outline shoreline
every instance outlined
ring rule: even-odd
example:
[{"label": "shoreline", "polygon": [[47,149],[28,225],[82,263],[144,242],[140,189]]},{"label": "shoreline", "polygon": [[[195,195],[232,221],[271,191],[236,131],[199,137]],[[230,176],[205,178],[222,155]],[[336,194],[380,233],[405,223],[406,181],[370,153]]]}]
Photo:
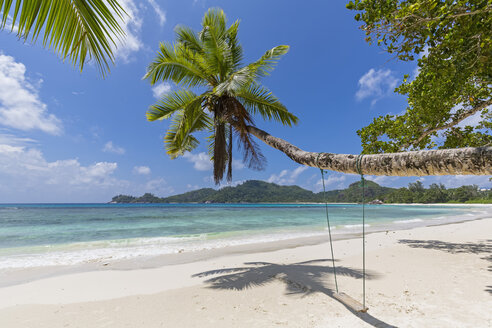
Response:
[{"label": "shoreline", "polygon": [[[277,251],[285,249],[291,249],[306,246],[320,245],[328,242],[328,236],[327,231],[307,234],[306,236],[267,241],[253,241],[242,244],[225,246],[213,248],[154,255],[146,255],[120,259],[102,258],[85,261],[81,263],[65,265],[52,265],[16,268],[0,271],[0,288],[18,285],[42,279],[72,274],[96,271],[147,269],[154,269],[166,266],[192,263],[217,258],[252,253],[259,253]],[[465,218],[460,215],[436,219],[417,220],[415,221],[409,220],[398,223],[372,225],[366,228],[366,235],[387,232],[401,231],[467,222],[492,218],[492,206],[482,206],[477,207],[487,207],[489,211],[478,213],[471,217]],[[333,241],[361,239],[361,230],[351,228],[344,231],[338,230],[332,231]]]},{"label": "shoreline", "polygon": [[[179,264],[173,264],[152,268],[137,268],[127,269],[112,267],[102,270],[74,273],[51,277],[0,289],[0,325],[8,327],[62,327],[68,324],[75,327],[110,327],[133,326],[160,327],[164,319],[168,327],[241,327],[282,325],[297,327],[318,327],[333,326],[354,327],[389,326],[414,327],[440,326],[453,327],[485,327],[492,323],[490,309],[490,270],[492,247],[490,240],[492,217],[470,221],[387,232],[375,232],[367,235],[367,303],[370,309],[368,313],[355,315],[330,296],[334,289],[328,243],[270,250],[240,252]],[[361,300],[361,238],[334,240],[335,255],[340,289],[356,299]]]},{"label": "shoreline", "polygon": [[[0,203],[0,206],[25,205],[114,205],[123,204],[146,205],[150,204],[163,205],[179,205],[181,204],[186,205],[190,204],[195,205],[251,205],[257,204],[260,205],[269,205],[267,204],[276,205],[325,205],[325,202],[266,202],[248,203],[244,202],[240,203],[207,203],[197,202],[175,203],[122,203],[105,202],[101,203]],[[375,205],[379,206],[392,205],[402,205],[409,206],[413,205],[446,206],[446,205],[453,206],[491,206],[491,203],[394,203],[372,204],[366,202],[365,205]],[[337,202],[327,202],[328,205],[360,205],[363,203]]]}]

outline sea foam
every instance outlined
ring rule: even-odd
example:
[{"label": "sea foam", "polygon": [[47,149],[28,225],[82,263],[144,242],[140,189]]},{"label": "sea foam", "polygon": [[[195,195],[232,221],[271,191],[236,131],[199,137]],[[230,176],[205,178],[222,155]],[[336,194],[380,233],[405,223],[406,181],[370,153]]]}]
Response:
[{"label": "sea foam", "polygon": [[412,223],[423,222],[423,220],[421,219],[410,219],[406,220],[399,220],[393,221],[393,223],[400,224],[407,224]]}]

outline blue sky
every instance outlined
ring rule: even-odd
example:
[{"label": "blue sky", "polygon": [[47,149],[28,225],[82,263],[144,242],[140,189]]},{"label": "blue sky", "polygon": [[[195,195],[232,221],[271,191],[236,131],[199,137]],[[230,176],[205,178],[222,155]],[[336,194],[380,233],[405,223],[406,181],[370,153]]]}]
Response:
[{"label": "blue sky", "polygon": [[[177,88],[172,84],[161,84],[153,88],[142,77],[148,64],[154,57],[160,41],[174,41],[174,26],[184,24],[199,30],[202,16],[209,7],[221,7],[226,13],[230,22],[241,19],[239,36],[245,51],[245,62],[254,61],[268,49],[281,44],[291,45],[290,51],[280,62],[276,70],[263,81],[300,120],[300,125],[290,128],[256,119],[257,126],[306,150],[345,153],[359,153],[361,149],[356,131],[371,122],[374,117],[389,113],[399,113],[405,109],[405,98],[391,92],[405,73],[415,73],[416,63],[398,63],[377,47],[368,45],[351,12],[346,9],[343,1],[288,2],[284,1],[220,1],[198,0],[167,1],[155,0],[123,0],[122,3],[131,17],[123,23],[128,38],[116,51],[116,62],[107,78],[102,79],[94,65],[88,64],[82,74],[67,62],[63,63],[54,53],[38,44],[23,43],[6,31],[0,31],[0,202],[106,202],[119,193],[138,195],[149,191],[161,197],[203,187],[214,187],[211,176],[211,165],[205,154],[206,144],[182,158],[170,160],[165,153],[162,140],[169,122],[147,122],[145,116],[146,110],[162,93]],[[300,166],[278,151],[262,145],[262,150],[269,162],[266,170],[259,172],[245,168],[238,157],[233,174],[233,185],[251,178],[283,184],[296,184],[315,191],[320,191],[319,170]],[[449,187],[470,184],[491,187],[488,177],[421,177],[425,185],[440,181]],[[343,188],[359,177],[331,172],[327,178],[328,189]],[[386,186],[405,186],[418,178],[374,177],[375,181]]]}]

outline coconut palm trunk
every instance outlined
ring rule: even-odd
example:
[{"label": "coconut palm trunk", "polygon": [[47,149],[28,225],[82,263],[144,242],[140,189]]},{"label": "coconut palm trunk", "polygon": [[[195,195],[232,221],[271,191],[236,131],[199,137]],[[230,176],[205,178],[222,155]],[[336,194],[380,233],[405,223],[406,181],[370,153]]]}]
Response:
[{"label": "coconut palm trunk", "polygon": [[[397,153],[373,154],[368,155],[340,154],[321,152],[311,152],[305,151],[280,138],[275,137],[256,127],[248,126],[248,131],[266,144],[284,153],[295,162],[303,165],[345,173],[391,176],[425,176],[448,175],[492,175],[492,146],[484,147],[413,151]],[[358,158],[360,162],[360,171],[357,167]]]}]

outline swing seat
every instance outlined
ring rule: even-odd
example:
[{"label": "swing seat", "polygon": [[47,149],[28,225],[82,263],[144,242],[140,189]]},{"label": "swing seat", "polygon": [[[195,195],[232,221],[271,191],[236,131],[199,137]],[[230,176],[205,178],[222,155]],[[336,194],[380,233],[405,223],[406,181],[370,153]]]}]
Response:
[{"label": "swing seat", "polygon": [[363,306],[362,304],[346,294],[342,292],[338,293],[334,293],[334,298],[335,298],[343,304],[350,309],[351,309],[356,312],[362,312],[364,313],[368,311],[368,308]]}]

